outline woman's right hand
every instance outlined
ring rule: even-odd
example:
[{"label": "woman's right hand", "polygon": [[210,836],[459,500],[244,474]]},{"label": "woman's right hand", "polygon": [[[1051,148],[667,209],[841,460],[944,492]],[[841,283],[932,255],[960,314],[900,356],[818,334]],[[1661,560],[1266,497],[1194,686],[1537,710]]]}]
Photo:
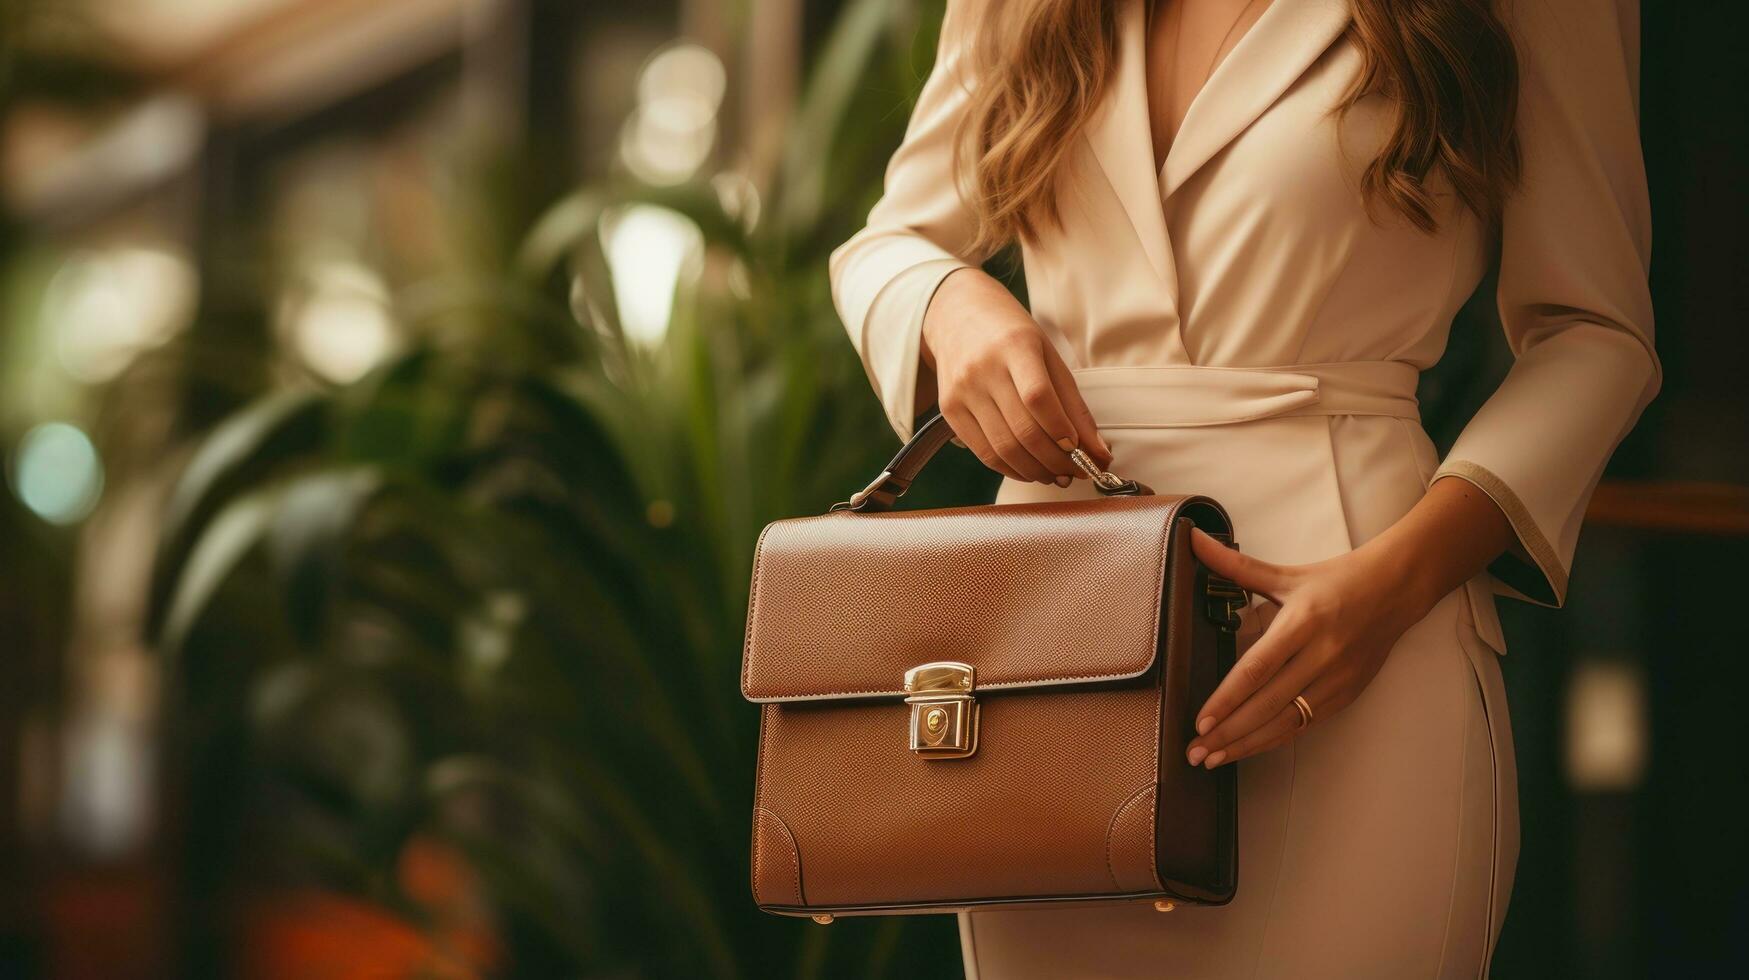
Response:
[{"label": "woman's right hand", "polygon": [[1068,486],[1073,478],[1083,475],[1067,455],[1070,448],[1083,448],[1102,468],[1110,466],[1111,452],[1099,433],[1070,371],[1031,316],[1001,284],[980,270],[968,268],[951,272],[935,291],[923,324],[921,358],[933,373],[940,410],[957,436],[986,466],[1011,479]]}]

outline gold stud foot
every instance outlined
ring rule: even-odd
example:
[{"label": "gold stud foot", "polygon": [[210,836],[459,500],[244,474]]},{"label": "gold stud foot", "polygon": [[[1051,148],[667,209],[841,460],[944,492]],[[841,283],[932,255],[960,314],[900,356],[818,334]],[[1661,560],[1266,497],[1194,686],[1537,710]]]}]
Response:
[{"label": "gold stud foot", "polygon": [[830,914],[816,914],[810,917],[814,923],[821,925],[829,925],[835,921],[835,917]]},{"label": "gold stud foot", "polygon": [[1173,911],[1176,907],[1174,902],[1162,899],[1163,900],[1157,900],[1153,903],[1153,907],[1156,911],[1164,913]]}]

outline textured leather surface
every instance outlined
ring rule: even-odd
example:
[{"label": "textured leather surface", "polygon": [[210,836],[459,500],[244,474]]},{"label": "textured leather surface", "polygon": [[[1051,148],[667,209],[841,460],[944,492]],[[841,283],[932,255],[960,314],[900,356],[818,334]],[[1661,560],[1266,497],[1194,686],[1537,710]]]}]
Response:
[{"label": "textured leather surface", "polygon": [[755,559],[742,683],[749,700],[899,695],[906,669],[929,661],[958,660],[974,666],[979,689],[1075,680],[1097,682],[1137,676],[1154,662],[1168,528],[1186,497],[1161,496],[875,514],[838,513],[773,523],[762,536]]},{"label": "textured leather surface", "polygon": [[800,857],[793,835],[777,816],[763,807],[755,808],[752,865],[755,893],[772,896],[772,901],[800,906],[804,903],[801,881]]},{"label": "textured leather surface", "polygon": [[1107,862],[1114,892],[1142,892],[1162,887],[1155,870],[1155,817],[1158,794],[1157,784],[1150,782],[1128,800],[1114,813],[1107,831]]},{"label": "textured leather surface", "polygon": [[[1204,615],[1204,574],[1189,550],[1190,511],[1224,531],[1224,515],[1208,502],[1158,497],[798,520],[776,523],[763,538],[748,636],[747,692],[772,699],[763,705],[754,830],[753,889],[760,906],[778,912],[885,913],[996,904],[1163,896],[1218,904],[1232,896],[1231,773],[1209,772],[1183,763],[1197,690],[1218,675],[1218,632]],[[979,749],[970,759],[925,759],[907,748],[908,705],[893,697],[832,698],[847,687],[897,692],[905,668],[936,659],[963,659],[978,667]],[[989,678],[1056,682],[1030,687],[986,688]],[[1116,674],[1098,684],[1064,679]],[[870,564],[899,580],[865,574]]]},{"label": "textured leather surface", "polygon": [[[1145,685],[1120,691],[991,696],[983,704],[980,749],[967,760],[927,760],[908,751],[903,735],[908,710],[900,703],[765,705],[759,803],[789,824],[801,849],[807,904],[820,907],[1114,892],[1106,834],[1114,816],[1138,787],[1154,782],[1158,690]],[[787,904],[780,892],[757,895],[761,904]],[[1143,850],[1140,869],[1152,880]]]}]

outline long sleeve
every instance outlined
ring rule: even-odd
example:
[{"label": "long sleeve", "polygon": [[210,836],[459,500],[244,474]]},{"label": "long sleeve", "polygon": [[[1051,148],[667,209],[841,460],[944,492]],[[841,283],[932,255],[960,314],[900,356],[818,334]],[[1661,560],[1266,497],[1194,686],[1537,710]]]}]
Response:
[{"label": "long sleeve", "polygon": [[1608,0],[1510,0],[1508,11],[1521,70],[1519,126],[1524,166],[1521,183],[1507,203],[1502,223],[1498,308],[1516,362],[1503,382],[1463,431],[1434,477],[1453,476],[1471,481],[1502,507],[1531,563],[1509,553],[1490,568],[1503,594],[1546,605],[1561,606],[1584,511],[1610,456],[1661,385],[1661,368],[1653,347],[1653,314],[1647,282],[1651,236],[1648,195],[1637,128],[1637,2]]},{"label": "long sleeve", "polygon": [[937,287],[949,273],[981,261],[967,251],[974,234],[974,219],[960,196],[953,169],[954,134],[967,102],[969,81],[962,67],[972,28],[967,0],[951,0],[943,26],[935,65],[920,93],[901,145],[891,158],[886,172],[883,195],[870,212],[865,227],[833,252],[828,266],[835,305],[892,425],[902,440],[910,436],[918,406],[914,404],[924,314]]}]

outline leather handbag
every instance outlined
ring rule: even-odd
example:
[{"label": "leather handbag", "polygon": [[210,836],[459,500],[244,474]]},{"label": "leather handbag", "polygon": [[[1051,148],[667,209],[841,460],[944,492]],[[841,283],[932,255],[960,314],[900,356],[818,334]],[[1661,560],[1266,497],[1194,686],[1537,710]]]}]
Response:
[{"label": "leather handbag", "polygon": [[953,433],[939,415],[922,426],[875,481],[827,514],[773,522],[756,546],[742,673],[742,694],[762,710],[752,831],[752,889],[760,909],[827,922],[838,916],[1133,902],[1169,912],[1177,903],[1224,904],[1235,894],[1237,777],[1231,765],[1211,771],[1185,763],[1196,711],[1231,665],[1244,590],[1209,573],[1189,547],[1192,526],[1231,543],[1232,526],[1222,507],[1205,496],[1162,495],[1103,471],[1078,449],[1072,454],[1100,492],[1099,499],[897,512],[888,510]]}]

